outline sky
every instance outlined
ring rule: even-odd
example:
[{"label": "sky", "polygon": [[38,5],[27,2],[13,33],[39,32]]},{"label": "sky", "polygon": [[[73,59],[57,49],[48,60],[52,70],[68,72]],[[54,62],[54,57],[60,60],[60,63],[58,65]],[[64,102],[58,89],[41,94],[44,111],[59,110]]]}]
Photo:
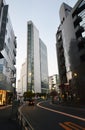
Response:
[{"label": "sky", "polygon": [[32,21],[36,27],[39,31],[39,36],[45,44],[47,46],[48,68],[48,75],[51,76],[55,74],[58,74],[57,56],[56,53],[56,35],[57,29],[60,23],[59,14],[59,10],[62,3],[64,2],[68,4],[72,7],[74,6],[77,1],[78,0],[4,0],[7,2],[5,3],[9,5],[9,14],[13,28],[14,32],[17,37],[17,54],[16,61],[17,75],[17,79],[21,78],[20,77],[20,72],[22,63],[24,63],[26,56],[27,37],[27,21],[32,20]]}]

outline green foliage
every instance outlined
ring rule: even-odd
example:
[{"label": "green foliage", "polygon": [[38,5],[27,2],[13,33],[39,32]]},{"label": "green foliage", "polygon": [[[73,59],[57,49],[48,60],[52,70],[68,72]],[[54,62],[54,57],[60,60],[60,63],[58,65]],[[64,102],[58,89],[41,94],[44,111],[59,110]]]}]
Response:
[{"label": "green foliage", "polygon": [[45,98],[46,94],[47,93],[36,93],[37,98],[39,96],[40,97],[44,96]]},{"label": "green foliage", "polygon": [[26,99],[31,98],[36,96],[37,97],[41,97],[39,98],[44,97],[46,98],[47,94],[45,93],[36,93],[36,94],[31,91],[26,91],[28,92],[24,92],[23,96],[25,100]]},{"label": "green foliage", "polygon": [[25,91],[23,95],[25,99],[28,98],[34,97],[35,95],[35,93],[30,92],[32,91],[27,91],[26,93]]},{"label": "green foliage", "polygon": [[54,97],[58,95],[58,94],[56,90],[52,90],[50,93],[50,96],[52,96],[52,103],[54,103]]}]

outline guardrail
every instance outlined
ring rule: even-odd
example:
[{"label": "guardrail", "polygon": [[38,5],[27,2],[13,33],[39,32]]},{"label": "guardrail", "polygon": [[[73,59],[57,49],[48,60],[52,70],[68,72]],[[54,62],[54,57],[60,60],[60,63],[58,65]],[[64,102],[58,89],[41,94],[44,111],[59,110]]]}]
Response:
[{"label": "guardrail", "polygon": [[18,121],[21,128],[21,130],[34,130],[30,123],[29,122],[26,118],[21,111],[21,108],[24,106],[21,106],[18,110]]}]

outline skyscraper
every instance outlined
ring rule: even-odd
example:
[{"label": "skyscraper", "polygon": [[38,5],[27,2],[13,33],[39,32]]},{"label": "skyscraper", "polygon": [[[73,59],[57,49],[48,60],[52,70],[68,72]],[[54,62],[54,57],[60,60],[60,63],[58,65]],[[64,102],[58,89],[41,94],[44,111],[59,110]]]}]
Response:
[{"label": "skyscraper", "polygon": [[[47,89],[48,87],[48,79],[47,81],[48,74],[47,59],[47,52],[46,48],[44,44],[43,45],[45,49],[45,51],[43,50],[45,54],[44,59],[45,64],[46,62],[46,71],[42,70],[41,67],[41,66],[43,63],[42,55],[40,54],[42,54],[41,51],[42,49],[41,44],[42,44],[40,39],[39,36],[39,32],[37,28],[35,26],[32,21],[29,21],[27,24],[27,90],[30,91],[37,93],[37,92],[41,92],[41,85],[42,87],[41,83],[42,84],[41,82],[42,78],[41,80],[42,72],[45,79],[45,84],[44,88]],[[44,65],[43,67],[45,67]]]},{"label": "skyscraper", "polygon": [[41,39],[39,39],[39,43],[40,53],[40,70],[41,84],[41,92],[44,93],[48,93],[48,88],[49,90],[48,83],[48,69],[47,56],[47,47],[46,46]]}]

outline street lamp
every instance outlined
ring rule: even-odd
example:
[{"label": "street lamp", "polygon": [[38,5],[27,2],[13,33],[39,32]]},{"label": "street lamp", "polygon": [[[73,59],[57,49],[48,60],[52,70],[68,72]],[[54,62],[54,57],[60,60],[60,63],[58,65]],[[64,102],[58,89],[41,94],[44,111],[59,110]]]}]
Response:
[{"label": "street lamp", "polygon": [[74,72],[73,77],[77,77],[77,73],[75,73]]},{"label": "street lamp", "polygon": [[29,76],[33,75],[31,74],[33,73],[29,72]]},{"label": "street lamp", "polygon": [[78,99],[79,95],[79,86],[78,75],[75,71],[73,74],[74,87],[74,90],[75,94],[74,94]]},{"label": "street lamp", "polygon": [[32,91],[32,73],[30,72],[28,73],[29,81],[29,85],[28,83],[30,91]]}]

